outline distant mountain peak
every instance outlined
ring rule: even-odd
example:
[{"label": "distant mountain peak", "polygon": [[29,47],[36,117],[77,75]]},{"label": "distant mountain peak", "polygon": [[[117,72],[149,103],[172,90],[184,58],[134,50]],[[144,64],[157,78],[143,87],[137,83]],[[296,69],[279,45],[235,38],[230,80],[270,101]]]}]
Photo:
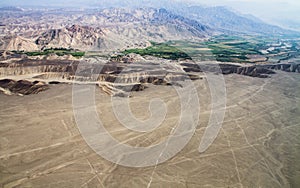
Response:
[{"label": "distant mountain peak", "polygon": [[207,7],[197,6],[189,6],[189,7],[178,9],[178,14],[180,14],[191,19],[196,20],[203,24],[211,27],[222,32],[229,33],[253,34],[277,35],[288,34],[295,34],[295,32],[281,28],[277,26],[272,25],[265,23],[257,18],[247,15],[243,15],[224,6]]},{"label": "distant mountain peak", "polygon": [[19,7],[11,6],[7,6],[5,7],[0,7],[0,11],[23,11],[23,9]]}]

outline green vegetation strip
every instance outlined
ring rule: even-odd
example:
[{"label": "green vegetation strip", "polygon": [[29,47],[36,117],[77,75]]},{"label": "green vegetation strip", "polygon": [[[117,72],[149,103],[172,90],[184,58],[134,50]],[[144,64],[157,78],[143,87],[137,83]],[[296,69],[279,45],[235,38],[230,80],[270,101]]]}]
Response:
[{"label": "green vegetation strip", "polygon": [[167,59],[175,60],[182,59],[191,59],[191,57],[189,55],[175,47],[170,45],[166,43],[157,43],[151,42],[152,46],[148,47],[144,49],[129,49],[122,52],[122,53],[126,55],[132,53],[138,54],[143,56],[148,55],[162,58]]},{"label": "green vegetation strip", "polygon": [[72,55],[74,57],[81,57],[85,55],[85,52],[75,51],[73,49],[57,48],[49,48],[51,49],[46,49],[42,51],[28,52],[16,52],[18,53],[27,54],[25,55],[32,56],[42,56],[51,54],[55,54],[59,56],[70,55]]}]

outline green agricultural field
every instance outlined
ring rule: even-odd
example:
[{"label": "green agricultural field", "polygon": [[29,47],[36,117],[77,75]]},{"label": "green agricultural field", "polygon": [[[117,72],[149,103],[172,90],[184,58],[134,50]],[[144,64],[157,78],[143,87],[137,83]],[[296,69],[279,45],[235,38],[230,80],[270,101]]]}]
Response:
[{"label": "green agricultural field", "polygon": [[74,49],[57,48],[52,48],[48,49],[44,49],[43,51],[27,52],[15,52],[18,53],[25,54],[29,56],[44,56],[52,54],[55,54],[59,56],[70,55],[72,55],[74,57],[81,57],[85,55],[85,52],[78,51],[72,50]]},{"label": "green agricultural field", "polygon": [[191,59],[191,57],[186,53],[177,48],[166,43],[159,43],[151,42],[152,46],[148,47],[144,49],[129,49],[122,52],[122,53],[126,55],[131,53],[135,53],[143,56],[148,55],[162,58],[167,59],[175,60],[182,59]]},{"label": "green agricultural field", "polygon": [[220,35],[203,42],[187,41],[170,41],[163,43],[156,43],[152,42],[152,46],[144,49],[130,49],[123,51],[123,54],[135,53],[143,56],[146,55],[154,56],[172,60],[183,59],[193,59],[199,61],[207,61],[216,60],[222,62],[249,63],[263,62],[268,63],[278,63],[284,61],[288,61],[300,58],[300,42],[294,39],[274,38],[263,36],[234,36]]},{"label": "green agricultural field", "polygon": [[[214,37],[204,43],[211,51],[216,59],[217,60],[223,62],[249,63],[254,63],[256,59],[249,59],[249,57],[258,57],[267,59],[267,63],[279,63],[279,62],[296,58],[300,56],[299,48],[299,44],[293,41],[294,39],[289,40],[281,38],[277,38],[262,36],[230,36],[223,35]],[[265,55],[262,51],[268,51]]]}]

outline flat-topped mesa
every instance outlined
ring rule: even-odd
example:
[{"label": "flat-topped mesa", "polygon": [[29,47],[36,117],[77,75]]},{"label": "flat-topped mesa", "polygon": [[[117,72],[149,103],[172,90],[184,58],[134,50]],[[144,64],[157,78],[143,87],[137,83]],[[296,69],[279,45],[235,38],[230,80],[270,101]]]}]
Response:
[{"label": "flat-topped mesa", "polygon": [[[13,78],[17,81],[28,77],[31,80],[36,80],[47,83],[52,82],[76,83],[95,84],[99,85],[105,93],[115,96],[130,96],[129,92],[136,91],[140,91],[145,89],[147,84],[162,85],[172,85],[181,86],[179,83],[188,79],[194,80],[201,79],[201,72],[211,72],[223,74],[237,74],[254,77],[264,78],[268,77],[272,74],[275,74],[274,70],[280,70],[290,72],[300,72],[300,68],[299,64],[286,64],[264,65],[243,66],[241,65],[220,63],[218,64],[202,64],[184,61],[184,63],[176,62],[152,63],[152,61],[137,62],[126,64],[128,63],[114,62],[110,61],[106,63],[105,61],[81,64],[83,69],[78,72],[78,66],[83,61],[59,60],[50,60],[46,59],[42,60],[24,59],[11,63],[0,63],[0,77]],[[29,93],[34,93],[36,92],[29,89]],[[172,66],[168,63],[173,63]]]},{"label": "flat-topped mesa", "polygon": [[78,62],[74,61],[64,60],[35,60],[23,59],[14,63],[0,63],[0,75],[1,77],[10,76],[16,76],[33,74],[52,73],[62,73],[75,74],[75,72],[77,68]]},{"label": "flat-topped mesa", "polygon": [[279,70],[287,72],[296,72],[300,73],[300,64],[294,63],[279,63],[279,64],[263,65],[258,65],[258,67],[261,67],[267,69],[275,70]]},{"label": "flat-topped mesa", "polygon": [[264,78],[268,77],[268,75],[274,74],[276,73],[272,70],[278,70],[288,72],[295,72],[300,73],[300,64],[293,63],[285,64],[280,64],[262,65],[242,66],[243,65],[229,64],[222,63],[220,64],[206,64],[186,63],[182,63],[183,69],[187,72],[213,72],[225,74],[238,74],[247,76]]},{"label": "flat-topped mesa", "polygon": [[130,65],[121,63],[111,62],[104,64],[94,63],[96,64],[89,64],[82,70],[77,72],[79,61],[71,61],[41,60],[30,60],[23,60],[13,63],[0,63],[0,75],[3,77],[17,77],[23,78],[27,76],[31,80],[39,80],[48,83],[60,83],[58,82],[73,83],[98,84],[107,94],[115,96],[129,96],[128,92],[135,91],[140,91],[146,88],[145,84],[166,85],[180,85],[175,83],[189,79],[189,76],[182,73],[178,73],[171,70],[162,70],[159,64],[146,63]]}]

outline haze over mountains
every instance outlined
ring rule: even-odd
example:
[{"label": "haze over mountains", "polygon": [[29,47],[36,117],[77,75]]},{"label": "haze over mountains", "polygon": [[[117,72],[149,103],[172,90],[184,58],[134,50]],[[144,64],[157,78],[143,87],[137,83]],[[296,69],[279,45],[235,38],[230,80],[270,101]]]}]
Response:
[{"label": "haze over mountains", "polygon": [[189,39],[195,38],[202,39],[213,34],[214,30],[196,21],[179,16],[169,12],[164,9],[115,9],[75,11],[62,10],[40,11],[14,11],[8,14],[4,10],[1,16],[3,19],[1,30],[2,36],[1,48],[9,50],[19,50],[30,51],[39,49],[55,47],[72,48],[83,50],[99,50],[108,49],[115,50],[120,48],[139,47],[146,47],[150,45],[149,41],[155,41],[160,42],[168,40]]},{"label": "haze over mountains", "polygon": [[127,7],[133,8],[140,7],[152,7],[159,8],[163,7],[168,8],[172,6],[173,7],[181,8],[183,6],[222,6],[231,7],[235,10],[243,14],[251,14],[269,23],[275,24],[283,27],[292,29],[300,31],[300,18],[298,12],[299,12],[300,4],[298,0],[264,0],[266,1],[254,0],[249,1],[241,0],[213,0],[209,1],[193,0],[128,0],[121,1],[121,0],[100,1],[92,0],[83,1],[79,0],[67,0],[63,1],[55,0],[48,1],[44,0],[39,1],[23,0],[25,1],[15,0],[11,0],[9,1],[4,1],[0,2],[0,7],[7,6],[33,7],[37,8],[38,7],[50,8],[51,7],[65,7],[88,8],[105,8],[116,7],[114,8]]},{"label": "haze over mountains", "polygon": [[[191,40],[202,40],[207,38],[216,34],[237,34],[272,35],[297,35],[299,33],[265,23],[254,17],[241,15],[230,10],[224,7],[214,7],[186,6],[178,7],[177,4],[164,4],[164,0],[161,4],[157,4],[155,8],[113,8],[91,9],[66,8],[64,9],[32,9],[16,7],[2,7],[0,14],[2,19],[0,31],[2,36],[0,40],[0,45],[2,50],[33,51],[49,48],[72,48],[82,50],[114,50],[137,47],[146,47],[150,45],[150,41],[161,42],[172,40],[190,39]],[[102,4],[102,7],[109,7],[109,5]],[[160,6],[168,8],[156,8]],[[139,6],[138,2],[135,6]]]}]

